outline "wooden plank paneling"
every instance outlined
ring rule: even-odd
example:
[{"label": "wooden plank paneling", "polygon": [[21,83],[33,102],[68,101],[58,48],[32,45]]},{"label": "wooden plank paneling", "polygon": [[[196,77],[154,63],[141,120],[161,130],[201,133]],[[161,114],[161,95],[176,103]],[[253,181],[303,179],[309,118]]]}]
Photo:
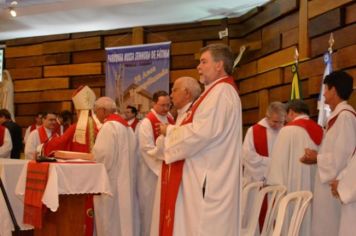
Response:
[{"label": "wooden plank paneling", "polygon": [[79,39],[75,39],[60,41],[44,43],[43,46],[43,53],[45,54],[49,54],[66,52],[81,51],[86,50],[99,49],[101,46],[101,37],[96,37],[87,38]]},{"label": "wooden plank paneling", "polygon": [[341,26],[342,24],[341,10],[342,9],[338,8],[331,11],[314,18],[309,21],[309,26],[308,24],[309,30],[309,37],[314,37],[321,34],[332,31],[333,30]]},{"label": "wooden plank paneling", "polygon": [[[355,44],[356,40],[356,23],[351,25],[343,28],[339,30],[333,32],[335,43],[333,47],[334,49],[338,49],[341,48]],[[330,37],[330,34],[326,34],[312,39],[311,44],[311,56],[314,57],[322,54],[326,52],[329,46],[328,42]]]},{"label": "wooden plank paneling", "polygon": [[72,55],[72,63],[75,64],[83,63],[96,62],[102,62],[106,61],[106,55],[105,50],[89,50],[91,51],[74,52]]},{"label": "wooden plank paneling", "polygon": [[282,75],[282,69],[279,68],[262,74],[258,74],[257,76],[241,81],[240,80],[239,86],[240,94],[243,94],[274,86],[282,84],[283,80]]},{"label": "wooden plank paneling", "polygon": [[69,88],[69,80],[68,76],[63,78],[46,78],[42,79],[26,80],[22,80],[14,81],[14,88],[15,92],[34,91],[38,91],[54,89],[65,89]]},{"label": "wooden plank paneling", "polygon": [[263,11],[251,18],[245,21],[243,25],[234,25],[231,27],[232,31],[230,37],[242,37],[255,30],[280,17],[281,16],[286,14],[296,9],[298,5],[297,0],[278,0],[269,2],[265,7]]},{"label": "wooden plank paneling", "polygon": [[354,1],[352,0],[336,0],[338,1],[332,0],[313,0],[308,2],[308,18],[312,18],[322,14],[328,11],[332,10],[345,4]]},{"label": "wooden plank paneling", "polygon": [[39,112],[48,111],[59,112],[63,110],[72,110],[72,102],[70,101],[65,101],[61,102],[55,102],[39,103],[21,104],[17,104],[16,107],[16,112],[22,116],[35,115]]},{"label": "wooden plank paneling", "polygon": [[[75,90],[74,89],[66,90],[62,90],[64,89],[60,90],[52,90],[46,91],[32,92],[16,93],[14,97],[15,104],[16,103],[27,103],[46,102],[54,102],[71,101],[72,95]],[[98,98],[101,96],[100,89],[98,88],[92,88]]]},{"label": "wooden plank paneling", "polygon": [[199,61],[195,59],[195,56],[193,55],[179,55],[175,56],[171,56],[171,69],[175,70],[178,69],[184,69],[195,68],[199,63]]},{"label": "wooden plank paneling", "polygon": [[177,79],[181,77],[186,76],[192,77],[196,79],[199,79],[200,77],[198,72],[197,69],[187,69],[183,70],[171,70],[170,73],[170,82],[172,83]]},{"label": "wooden plank paneling", "polygon": [[291,48],[284,49],[270,55],[258,60],[257,63],[257,69],[258,73],[260,73],[289,64],[293,63],[295,61],[294,57],[295,53],[295,47],[289,47]]},{"label": "wooden plank paneling", "polygon": [[265,117],[267,109],[269,105],[269,91],[267,89],[263,89],[258,92],[259,98],[259,117],[261,120],[264,116]]},{"label": "wooden plank paneling", "polygon": [[43,53],[43,45],[41,44],[34,44],[36,45],[23,46],[11,47],[7,47],[5,51],[5,57],[7,58],[22,57],[31,56],[42,55]]},{"label": "wooden plank paneling", "polygon": [[355,3],[347,7],[346,8],[345,19],[345,23],[348,24],[350,24],[356,22],[356,3]]},{"label": "wooden plank paneling", "polygon": [[298,42],[299,28],[297,27],[282,33],[282,48],[286,48],[297,44]]},{"label": "wooden plank paneling", "polygon": [[310,95],[318,94],[320,93],[322,77],[324,76],[320,75],[318,76],[313,76],[308,79],[308,90]]},{"label": "wooden plank paneling", "polygon": [[42,68],[40,67],[30,67],[28,68],[13,68],[9,69],[11,75],[13,80],[20,79],[38,78],[41,78],[42,76]]},{"label": "wooden plank paneling", "polygon": [[70,63],[70,54],[68,53],[64,53],[62,54],[54,54],[48,55],[34,56],[26,57],[12,58],[8,58],[6,61],[6,68],[32,67],[46,65],[51,65],[66,64]]},{"label": "wooden plank paneling", "polygon": [[238,66],[237,70],[236,68],[237,74],[237,78],[240,79],[249,77],[254,75],[257,74],[257,61],[252,61],[250,63]]},{"label": "wooden plank paneling", "polygon": [[104,39],[104,46],[107,47],[115,47],[131,45],[132,39],[132,34],[130,33],[126,33],[128,34],[120,35],[110,36],[106,36]]},{"label": "wooden plank paneling", "polygon": [[198,53],[203,46],[203,41],[199,40],[201,41],[182,42],[176,43],[172,43],[171,46],[171,55],[176,55],[193,54]]},{"label": "wooden plank paneling", "polygon": [[347,68],[356,65],[356,58],[355,54],[356,50],[356,44],[353,45],[348,47],[343,48],[339,50],[335,53],[333,58],[334,60],[334,67],[336,70],[341,69]]},{"label": "wooden plank paneling", "polygon": [[105,75],[88,75],[84,76],[75,76],[71,77],[71,87],[73,88],[77,88],[82,85],[86,85],[92,88],[97,87],[105,87]]},{"label": "wooden plank paneling", "polygon": [[21,45],[22,47],[23,45],[36,44],[51,41],[65,40],[70,38],[70,34],[61,34],[59,35],[53,35],[34,37],[23,38],[8,40],[6,41],[6,45],[9,46],[17,46]]},{"label": "wooden plank paneling", "polygon": [[[287,84],[289,85],[285,85],[270,89],[269,91],[269,95],[270,101],[278,101],[285,102],[289,100],[290,100],[291,90],[291,84]],[[302,86],[302,93],[304,98],[305,98],[309,97],[308,86],[308,80],[303,80],[302,83],[301,88]]]},{"label": "wooden plank paneling", "polygon": [[101,63],[85,63],[83,64],[73,64],[69,65],[51,66],[45,66],[44,69],[44,76],[47,77],[69,76],[80,75],[90,75],[101,74],[102,72],[102,68]]},{"label": "wooden plank paneling", "polygon": [[242,109],[245,110],[245,109],[258,108],[259,104],[259,96],[258,92],[254,92],[256,93],[250,93],[245,95],[241,95],[241,101]]},{"label": "wooden plank paneling", "polygon": [[242,116],[242,120],[243,120],[245,125],[250,125],[254,124],[258,122],[260,118],[259,115],[259,111],[258,109],[255,109],[251,110],[243,111]]}]

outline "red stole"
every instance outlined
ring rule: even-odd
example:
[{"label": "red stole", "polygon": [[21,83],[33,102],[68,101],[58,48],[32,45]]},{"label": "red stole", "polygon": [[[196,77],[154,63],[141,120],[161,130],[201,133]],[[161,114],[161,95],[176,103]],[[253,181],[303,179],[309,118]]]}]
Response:
[{"label": "red stole", "polygon": [[48,137],[44,126],[40,126],[37,130],[38,130],[38,132],[41,144],[42,144],[48,141],[50,137]]},{"label": "red stole", "polygon": [[268,157],[268,150],[267,133],[267,128],[259,124],[255,124],[252,128],[253,134],[253,139],[256,152],[260,155],[266,157]]},{"label": "red stole", "polygon": [[[173,235],[174,218],[175,210],[175,205],[182,177],[183,172],[184,160],[181,160],[168,165],[163,162],[162,167],[161,178],[162,176],[161,185],[161,192],[160,211],[160,215],[159,236],[169,236]],[[192,123],[195,112],[199,106],[212,89],[217,85],[221,83],[227,83],[234,87],[237,93],[237,87],[232,77],[227,77],[220,80],[211,86],[193,105],[190,111],[185,119],[181,124],[181,126],[187,124]]]},{"label": "red stole", "polygon": [[139,122],[139,121],[136,117],[133,122],[130,126],[135,132],[136,127]]},{"label": "red stole", "polygon": [[34,161],[30,161],[27,168],[26,187],[24,201],[24,208],[23,223],[32,225],[36,228],[42,228],[42,218],[44,211],[45,213],[46,208],[43,208],[42,199],[47,182],[48,177],[49,163],[37,163]]},{"label": "red stole", "polygon": [[321,127],[315,122],[313,120],[307,119],[298,119],[287,123],[287,126],[294,125],[294,126],[298,126],[304,128],[307,132],[309,136],[313,141],[316,145],[320,145],[323,137],[323,131]]},{"label": "red stole", "polygon": [[[149,112],[146,116],[146,118],[148,118],[151,123],[153,131],[154,138],[155,142],[156,140],[160,134],[158,130],[156,130],[157,123],[158,124],[162,123],[161,122],[156,116],[153,112]],[[169,115],[167,115],[167,119],[170,124],[174,124],[174,118]]]},{"label": "red stole", "polygon": [[4,126],[0,125],[0,146],[2,146],[4,142],[5,130],[6,128]]},{"label": "red stole", "polygon": [[36,124],[32,124],[30,127],[30,132],[31,132],[36,129],[37,129],[37,128]]},{"label": "red stole", "polygon": [[338,114],[328,121],[327,125],[327,129],[326,129],[327,131],[333,126],[336,121],[338,117],[341,112],[346,111],[350,112],[356,116],[356,113],[351,110],[346,109],[342,109],[344,110],[341,110]]},{"label": "red stole", "polygon": [[115,121],[118,122],[127,127],[129,126],[126,120],[124,119],[120,116],[116,114],[110,114],[105,120],[105,122],[111,121]]}]

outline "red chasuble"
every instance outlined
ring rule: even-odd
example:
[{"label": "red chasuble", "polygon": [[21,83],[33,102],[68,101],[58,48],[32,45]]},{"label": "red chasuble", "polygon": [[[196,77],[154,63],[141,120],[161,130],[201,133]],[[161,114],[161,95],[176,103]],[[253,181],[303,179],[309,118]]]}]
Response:
[{"label": "red chasuble", "polygon": [[37,128],[36,124],[32,124],[30,128],[30,132],[31,132]]},{"label": "red chasuble", "polygon": [[[180,184],[182,179],[184,160],[181,160],[168,165],[163,162],[161,176],[162,177],[161,184],[161,190],[160,213],[160,217],[159,236],[169,236],[173,235],[174,218],[175,210],[175,205],[179,189]],[[227,83],[234,87],[237,93],[237,87],[232,77],[227,77],[222,79],[210,87],[193,105],[190,111],[185,119],[181,125],[192,123],[195,112],[201,103],[205,98],[210,91],[217,85],[221,83]]]},{"label": "red chasuble", "polygon": [[0,146],[2,146],[4,142],[5,130],[6,128],[4,126],[0,126]]},{"label": "red chasuble", "polygon": [[304,128],[307,132],[309,136],[313,141],[316,145],[320,145],[323,137],[323,131],[321,127],[315,122],[313,120],[307,119],[298,119],[288,123],[287,126],[294,125],[294,126],[298,126]]}]

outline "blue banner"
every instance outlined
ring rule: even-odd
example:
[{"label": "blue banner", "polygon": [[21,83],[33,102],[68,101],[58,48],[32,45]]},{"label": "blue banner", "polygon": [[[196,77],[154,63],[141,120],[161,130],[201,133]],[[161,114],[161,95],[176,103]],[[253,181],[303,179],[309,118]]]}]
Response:
[{"label": "blue banner", "polygon": [[323,76],[321,83],[321,86],[318,101],[318,106],[317,106],[319,111],[318,116],[318,124],[323,127],[325,127],[327,119],[330,115],[331,111],[328,105],[326,104],[325,103],[325,97],[323,96],[324,92],[324,86],[323,82],[326,76],[330,74],[332,71],[332,54],[328,52],[327,51],[324,55],[323,59],[324,59],[325,68]]},{"label": "blue banner", "polygon": [[123,47],[109,48],[106,49],[106,56],[107,61],[106,66],[106,75],[105,94],[115,100],[121,112],[123,112],[126,106],[129,105],[135,106],[142,115],[149,111],[153,93],[159,90],[163,90],[169,92],[170,41],[164,43],[143,45]]}]

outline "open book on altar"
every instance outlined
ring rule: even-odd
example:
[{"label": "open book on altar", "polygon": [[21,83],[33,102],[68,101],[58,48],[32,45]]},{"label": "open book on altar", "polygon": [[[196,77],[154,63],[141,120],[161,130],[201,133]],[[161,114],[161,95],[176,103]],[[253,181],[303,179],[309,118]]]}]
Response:
[{"label": "open book on altar", "polygon": [[92,161],[93,159],[93,155],[90,153],[78,152],[68,151],[64,151],[58,150],[53,152],[53,156],[57,159],[63,159],[67,160],[76,159],[88,160]]}]

